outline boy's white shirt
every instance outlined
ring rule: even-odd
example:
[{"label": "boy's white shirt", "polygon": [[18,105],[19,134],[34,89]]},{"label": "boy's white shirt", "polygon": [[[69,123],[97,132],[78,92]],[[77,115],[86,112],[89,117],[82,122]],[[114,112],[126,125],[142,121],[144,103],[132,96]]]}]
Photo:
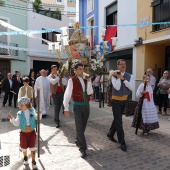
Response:
[{"label": "boy's white shirt", "polygon": [[[15,126],[19,126],[20,122],[20,120],[18,114],[17,115],[16,120],[15,118],[11,119],[10,118],[10,122],[14,124]],[[29,115],[29,110],[28,109],[23,111],[25,115],[26,119],[27,126],[31,125],[30,124],[29,119],[30,113]],[[35,111],[35,118],[37,121],[37,114]],[[40,120],[42,118],[42,114],[40,114]]]}]

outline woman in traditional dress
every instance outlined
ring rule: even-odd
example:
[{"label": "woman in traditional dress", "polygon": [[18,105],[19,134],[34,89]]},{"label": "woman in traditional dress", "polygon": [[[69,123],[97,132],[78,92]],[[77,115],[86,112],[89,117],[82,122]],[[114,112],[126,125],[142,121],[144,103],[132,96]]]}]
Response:
[{"label": "woman in traditional dress", "polygon": [[[149,76],[145,75],[143,77],[143,83],[140,84],[137,90],[136,94],[137,98],[141,98],[144,94],[144,98],[141,112],[142,114],[142,120],[141,120],[139,125],[139,129],[143,130],[143,134],[147,135],[150,130],[153,130],[159,128],[159,123],[157,111],[156,107],[153,100],[153,91],[149,81],[150,80]],[[140,108],[136,108],[135,110],[134,119],[133,117],[132,127],[135,127],[136,129],[138,118],[138,109]],[[144,82],[145,82],[147,82],[145,91],[144,88]]]}]

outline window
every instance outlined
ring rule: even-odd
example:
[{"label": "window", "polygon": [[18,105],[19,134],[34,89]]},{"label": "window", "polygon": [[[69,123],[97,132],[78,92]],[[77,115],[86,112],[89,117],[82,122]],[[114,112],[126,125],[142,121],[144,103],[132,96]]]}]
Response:
[{"label": "window", "polygon": [[57,2],[62,2],[62,0],[57,0]]},{"label": "window", "polygon": [[113,25],[117,24],[117,2],[113,4],[106,8],[106,25]]},{"label": "window", "polygon": [[[170,21],[170,0],[166,0],[162,1],[158,0],[155,0],[153,4],[150,5],[153,7],[153,22],[168,22]],[[169,28],[170,26],[170,24],[168,23],[169,24],[164,24],[154,25],[153,27],[153,31],[157,31],[162,29]]]},{"label": "window", "polygon": [[[57,39],[56,34],[62,34],[58,32],[51,32],[49,33],[42,33],[42,38],[49,41],[53,42],[57,42]],[[46,42],[42,41],[42,44],[48,44]],[[44,28],[41,30],[46,30]]]},{"label": "window", "polygon": [[75,13],[76,12],[76,8],[74,7],[67,7],[67,11],[71,13]]}]

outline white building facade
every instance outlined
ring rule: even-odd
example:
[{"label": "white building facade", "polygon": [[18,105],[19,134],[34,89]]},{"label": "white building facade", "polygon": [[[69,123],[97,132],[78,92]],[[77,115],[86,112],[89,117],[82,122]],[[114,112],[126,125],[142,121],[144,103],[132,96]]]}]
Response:
[{"label": "white building facade", "polygon": [[[56,55],[54,55],[50,54],[48,50],[48,45],[45,41],[41,40],[44,39],[51,42],[55,42],[57,41],[56,36],[57,33],[60,33],[60,31],[58,32],[53,32],[40,34],[36,34],[37,39],[29,38],[27,40],[28,47],[30,50],[27,55],[27,56],[29,59],[27,65],[27,67],[28,69],[33,68],[35,71],[36,72],[40,70],[41,69],[49,69],[51,65],[58,61],[57,53]],[[38,30],[55,29],[63,27],[68,27],[69,21],[68,17],[64,15],[61,16],[61,20],[57,20],[49,17],[38,14],[31,11],[29,11],[28,14],[28,20],[27,18],[28,24],[28,30]],[[30,51],[33,49],[34,50],[42,51],[42,53],[37,53],[35,52]]]},{"label": "white building facade", "polygon": [[[132,73],[136,79],[136,50],[134,46],[134,41],[137,37],[137,30],[136,26],[128,26],[128,24],[135,24],[137,21],[137,1],[135,0],[127,0],[129,1],[122,0],[116,1],[118,0],[105,0],[104,2],[99,0],[99,26],[112,25],[118,25],[117,30],[117,42],[116,47],[115,47],[113,52],[106,56],[107,61],[106,63],[108,70],[113,69],[113,70],[117,69],[116,62],[117,60],[122,58],[126,60],[127,64],[127,72]],[[100,30],[99,32],[99,42],[101,42],[102,41],[101,32]],[[132,93],[132,99],[135,99],[135,89]],[[121,26],[121,24],[125,24],[125,26]]]}]

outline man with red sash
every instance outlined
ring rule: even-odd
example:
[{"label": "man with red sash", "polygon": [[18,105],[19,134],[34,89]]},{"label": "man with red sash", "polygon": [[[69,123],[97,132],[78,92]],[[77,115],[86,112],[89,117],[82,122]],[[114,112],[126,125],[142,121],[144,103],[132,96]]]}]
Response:
[{"label": "man with red sash", "polygon": [[64,103],[65,112],[64,112],[67,117],[69,117],[70,113],[69,112],[69,102],[71,97],[73,101],[73,108],[75,120],[76,130],[76,140],[75,142],[76,144],[79,148],[81,155],[82,159],[86,157],[86,152],[87,146],[86,142],[85,135],[84,135],[87,123],[88,117],[89,119],[90,109],[89,103],[90,99],[90,95],[93,94],[93,90],[90,78],[86,80],[83,79],[83,75],[84,69],[83,65],[81,63],[77,63],[79,64],[76,64],[74,70],[75,74],[76,75],[69,79],[66,91],[65,90],[63,105]]},{"label": "man with red sash", "polygon": [[56,65],[52,65],[51,68],[51,73],[48,77],[50,84],[50,90],[53,97],[54,109],[54,120],[56,123],[56,128],[59,128],[60,126],[60,122],[59,115],[61,108],[63,104],[64,88],[64,87],[66,84],[66,80],[60,76],[60,73],[59,75],[57,67]]}]

